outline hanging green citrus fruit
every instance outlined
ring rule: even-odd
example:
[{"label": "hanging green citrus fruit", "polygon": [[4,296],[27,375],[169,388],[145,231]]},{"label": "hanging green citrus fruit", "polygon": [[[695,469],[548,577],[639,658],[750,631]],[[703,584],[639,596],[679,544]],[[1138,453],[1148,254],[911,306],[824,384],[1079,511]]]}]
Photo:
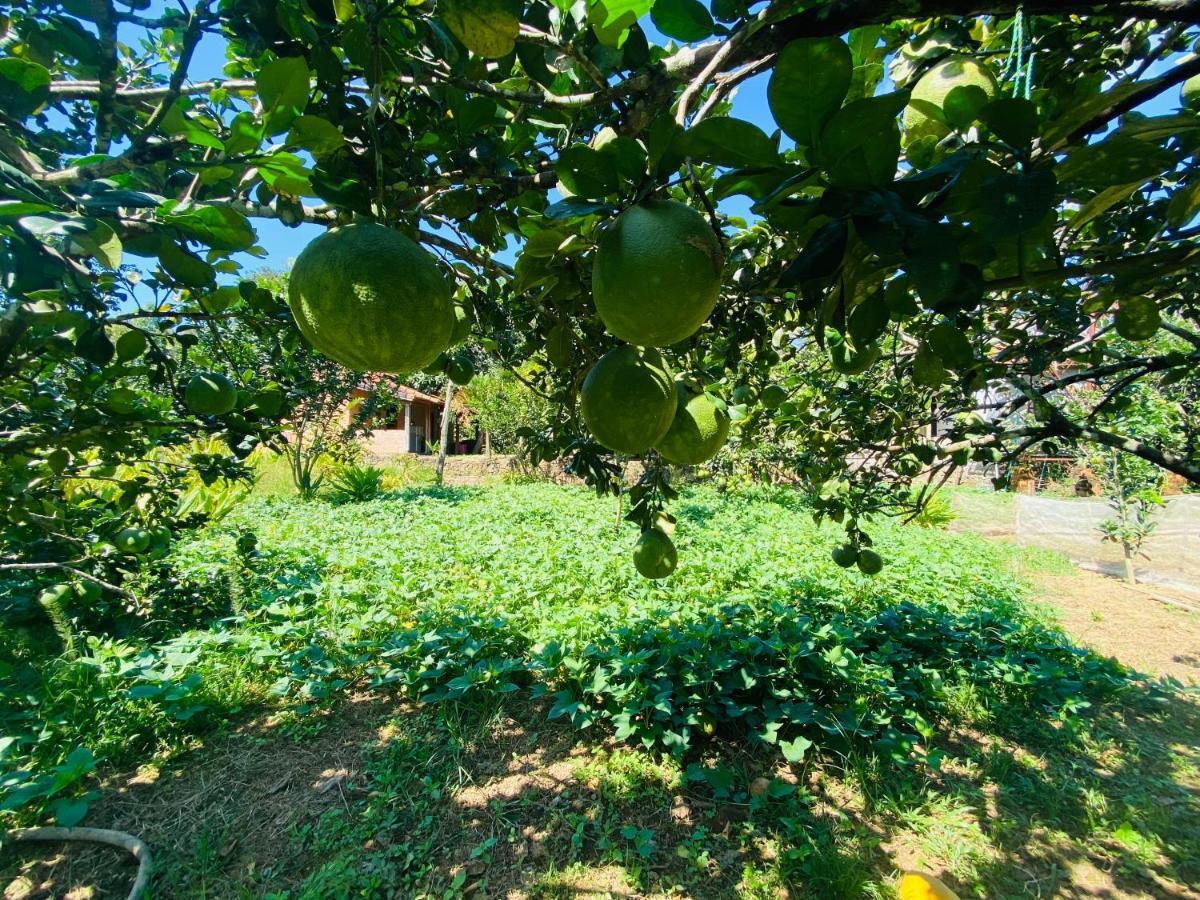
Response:
[{"label": "hanging green citrus fruit", "polygon": [[1194,75],[1184,82],[1181,89],[1181,97],[1182,105],[1193,110],[1200,110],[1200,75]]},{"label": "hanging green citrus fruit", "polygon": [[848,568],[855,565],[859,557],[859,552],[858,548],[851,544],[845,544],[834,548],[831,554],[832,559],[839,567]]},{"label": "hanging green citrus fruit", "polygon": [[112,542],[115,547],[123,553],[132,554],[140,554],[146,551],[150,545],[151,535],[146,529],[138,527],[128,527],[122,529],[117,533]]},{"label": "hanging green citrus fruit", "polygon": [[772,384],[764,388],[759,397],[761,404],[768,409],[775,409],[788,399],[788,392],[782,385]]},{"label": "hanging green citrus fruit", "polygon": [[655,446],[666,461],[678,465],[697,465],[713,457],[725,443],[730,427],[730,419],[725,410],[717,405],[707,393],[693,394],[684,386],[676,383],[677,409],[667,433]]},{"label": "hanging green citrus fruit", "polygon": [[218,416],[226,414],[235,408],[237,401],[237,389],[233,382],[222,374],[210,372],[200,372],[191,378],[186,387],[184,397],[187,407],[193,412],[199,415]]},{"label": "hanging green citrus fruit", "polygon": [[609,332],[630,344],[659,347],[673,344],[694,334],[710,315],[719,297],[724,254],[710,225],[700,213],[677,201],[646,201],[626,210],[604,231],[599,240],[593,267],[593,292],[597,311]]},{"label": "hanging green citrus fruit", "polygon": [[952,128],[944,121],[943,106],[947,97],[954,88],[973,85],[983,90],[989,100],[995,97],[998,92],[998,83],[991,69],[969,56],[958,54],[948,57],[935,65],[919,79],[913,89],[909,103],[904,112],[904,124],[908,141],[912,142],[926,135],[932,135],[939,140],[949,134]]},{"label": "hanging green citrus fruit", "polygon": [[469,357],[455,356],[450,359],[446,367],[446,375],[454,384],[462,386],[468,385],[475,375],[475,366]]},{"label": "hanging green citrus fruit", "polygon": [[660,579],[668,576],[675,571],[677,564],[677,551],[670,537],[657,528],[649,528],[642,533],[635,545],[633,553],[635,567],[642,576],[649,579]]},{"label": "hanging green citrus fruit", "polygon": [[654,446],[667,433],[676,411],[676,399],[673,379],[660,354],[654,350],[625,345],[608,352],[590,370],[583,383],[580,393],[580,403],[583,419],[596,440],[611,450],[627,454],[640,454]]},{"label": "hanging green citrus fruit", "polygon": [[446,280],[429,254],[401,233],[374,223],[358,223],[332,229],[310,243],[300,254],[291,272],[288,301],[300,330],[318,351],[354,370],[410,373],[424,368],[449,346],[456,320]]},{"label": "hanging green citrus fruit", "polygon": [[865,574],[872,575],[878,574],[883,568],[883,561],[881,556],[876,552],[868,548],[863,548],[858,554],[856,562],[860,571]]}]

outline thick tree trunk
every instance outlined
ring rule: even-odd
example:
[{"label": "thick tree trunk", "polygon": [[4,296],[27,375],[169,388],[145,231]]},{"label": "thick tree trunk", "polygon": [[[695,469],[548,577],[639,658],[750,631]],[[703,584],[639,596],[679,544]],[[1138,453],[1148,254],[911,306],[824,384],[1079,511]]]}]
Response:
[{"label": "thick tree trunk", "polygon": [[454,383],[448,379],[444,404],[438,458],[436,468],[436,483],[440,486],[443,482],[445,461],[448,450],[451,415],[451,404],[454,392]]},{"label": "thick tree trunk", "polygon": [[1128,544],[1123,544],[1124,556],[1123,562],[1124,568],[1124,579],[1127,583],[1132,585],[1137,583],[1134,567],[1132,551]]}]

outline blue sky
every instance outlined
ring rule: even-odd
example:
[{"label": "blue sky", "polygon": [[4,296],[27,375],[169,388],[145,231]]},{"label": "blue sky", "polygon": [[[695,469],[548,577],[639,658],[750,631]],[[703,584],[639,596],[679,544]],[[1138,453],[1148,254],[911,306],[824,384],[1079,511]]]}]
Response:
[{"label": "blue sky", "polygon": [[[255,219],[253,223],[259,237],[259,244],[267,251],[267,256],[261,259],[242,254],[238,260],[248,273],[263,268],[286,270],[300,250],[323,230],[320,226],[306,224],[291,229],[274,220]],[[733,99],[732,115],[752,122],[769,134],[777,129],[769,109],[766,93],[769,73],[763,73],[740,84]],[[217,35],[206,35],[197,49],[189,75],[193,81],[224,77],[225,41]],[[1171,91],[1138,109],[1147,115],[1160,115],[1172,112],[1178,104],[1178,91]],[[722,210],[733,215],[748,215],[749,205],[747,198],[735,197],[722,203]],[[641,22],[651,42],[665,44],[666,40],[653,26],[648,17]],[[1156,64],[1148,74],[1157,75],[1171,67],[1175,60],[1171,58]],[[129,43],[137,39],[136,28],[125,26],[120,39]],[[160,13],[167,5],[160,0],[155,0],[148,14]],[[499,256],[510,263],[516,253],[511,247]]]}]

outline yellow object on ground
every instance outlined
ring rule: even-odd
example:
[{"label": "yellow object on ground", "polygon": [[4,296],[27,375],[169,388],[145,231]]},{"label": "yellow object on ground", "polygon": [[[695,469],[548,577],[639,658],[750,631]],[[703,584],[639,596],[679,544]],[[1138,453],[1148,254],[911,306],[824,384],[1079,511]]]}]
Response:
[{"label": "yellow object on ground", "polygon": [[959,900],[958,896],[936,877],[916,872],[906,872],[901,878],[898,885],[898,893],[901,900]]}]

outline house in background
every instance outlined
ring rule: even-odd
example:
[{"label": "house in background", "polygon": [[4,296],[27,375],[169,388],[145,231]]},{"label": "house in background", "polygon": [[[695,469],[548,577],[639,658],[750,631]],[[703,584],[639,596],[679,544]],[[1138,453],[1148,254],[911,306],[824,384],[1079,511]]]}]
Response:
[{"label": "house in background", "polygon": [[[440,439],[443,399],[400,383],[381,384],[374,381],[361,383],[353,392],[350,400],[343,412],[343,424],[349,427],[357,416],[369,415],[369,427],[365,448],[368,456],[380,459],[406,454],[423,454],[436,453]],[[463,440],[462,414],[455,409],[455,421],[452,425],[449,453],[460,454],[474,452],[478,439]],[[373,395],[376,399],[372,405],[367,402]]]}]

